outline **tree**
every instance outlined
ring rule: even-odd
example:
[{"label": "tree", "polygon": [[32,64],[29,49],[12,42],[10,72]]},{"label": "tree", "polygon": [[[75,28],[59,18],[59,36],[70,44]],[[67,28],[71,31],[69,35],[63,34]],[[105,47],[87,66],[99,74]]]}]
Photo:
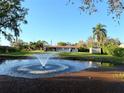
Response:
[{"label": "tree", "polygon": [[119,46],[121,43],[119,39],[111,38],[107,38],[105,42],[105,45],[109,44],[110,42],[114,44],[115,45]]},{"label": "tree", "polygon": [[[21,2],[24,0],[1,0],[0,3],[0,33],[5,36],[6,39],[10,41],[14,40],[15,39],[14,36],[16,37],[16,42],[18,37],[19,37],[21,30],[20,26],[22,23],[26,24],[27,22],[25,19],[25,15],[27,14],[27,10],[29,9],[27,9],[23,7],[22,8]],[[11,32],[8,31],[10,30]]]},{"label": "tree", "polygon": [[107,32],[105,28],[106,26],[101,24],[97,24],[96,27],[93,27],[93,38],[97,40],[98,45],[100,48],[103,44],[104,46],[104,43],[107,37]]},{"label": "tree", "polygon": [[11,42],[11,46],[21,50],[23,49],[27,49],[28,47],[28,43],[23,41],[24,40],[19,39],[15,42]]},{"label": "tree", "polygon": [[44,40],[40,41],[42,42],[43,46],[47,46],[48,44],[48,42]]},{"label": "tree", "polygon": [[103,48],[103,52],[109,54],[109,55],[113,55],[114,53],[114,49],[115,51],[116,47],[117,49],[120,44],[120,41],[117,39],[111,38],[107,38],[105,43],[103,47],[101,48]]},{"label": "tree", "polygon": [[74,45],[70,42],[66,42],[67,45],[69,46]]},{"label": "tree", "polygon": [[43,40],[44,41],[39,40],[36,42],[35,49],[39,49],[38,50],[45,48],[43,47],[49,44],[47,42]]},{"label": "tree", "polygon": [[62,46],[66,46],[68,44],[65,42],[58,42],[57,45]]},{"label": "tree", "polygon": [[78,47],[87,48],[87,46],[83,40],[80,40],[77,44]]},{"label": "tree", "polygon": [[90,36],[87,41],[87,45],[89,48],[94,47],[94,41],[93,37]]},{"label": "tree", "polygon": [[124,5],[123,0],[79,0],[81,1],[68,0],[70,4],[70,2],[73,4],[77,3],[76,2],[80,3],[79,8],[80,10],[84,12],[89,12],[87,13],[91,14],[98,11],[100,8],[96,6],[99,6],[100,4],[98,3],[104,3],[102,4],[106,3],[108,7],[107,7],[106,11],[107,9],[108,14],[112,14],[114,16],[111,18],[115,19],[116,18],[120,18],[120,15],[123,13],[124,9]]},{"label": "tree", "polygon": [[36,46],[36,42],[31,42],[29,43],[30,49],[31,50],[35,50]]},{"label": "tree", "polygon": [[43,48],[43,44],[41,40],[39,40],[36,42],[35,49],[41,50],[39,49]]},{"label": "tree", "polygon": [[44,41],[39,40],[35,42],[30,42],[29,45],[30,50],[39,50],[45,48],[43,47],[49,44],[47,42],[43,40]]}]

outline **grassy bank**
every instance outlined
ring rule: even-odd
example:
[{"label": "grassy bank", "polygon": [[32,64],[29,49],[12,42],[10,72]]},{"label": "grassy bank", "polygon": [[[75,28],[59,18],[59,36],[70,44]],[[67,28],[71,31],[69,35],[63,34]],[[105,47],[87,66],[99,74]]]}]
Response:
[{"label": "grassy bank", "polygon": [[112,62],[120,63],[124,63],[124,57],[117,57],[109,55],[101,54],[92,54],[84,52],[76,52],[68,53],[62,52],[64,53],[58,53],[59,57],[64,59],[77,60],[91,61],[104,62],[111,62],[114,63]]},{"label": "grassy bank", "polygon": [[30,57],[34,54],[41,53],[45,52],[41,50],[36,50],[34,51],[22,51],[18,52],[4,53],[0,54],[0,59],[20,59]]}]

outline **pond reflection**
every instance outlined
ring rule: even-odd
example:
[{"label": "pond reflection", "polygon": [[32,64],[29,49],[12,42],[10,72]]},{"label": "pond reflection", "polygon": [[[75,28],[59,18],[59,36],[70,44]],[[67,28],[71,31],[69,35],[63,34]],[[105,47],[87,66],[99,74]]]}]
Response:
[{"label": "pond reflection", "polygon": [[97,62],[98,66],[103,67],[114,67],[115,65],[115,64],[104,62],[98,62],[98,64]]}]

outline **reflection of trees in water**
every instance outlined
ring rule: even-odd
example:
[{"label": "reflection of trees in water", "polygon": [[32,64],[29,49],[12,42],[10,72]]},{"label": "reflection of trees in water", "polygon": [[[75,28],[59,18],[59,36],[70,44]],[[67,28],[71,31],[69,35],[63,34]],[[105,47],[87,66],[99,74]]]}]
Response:
[{"label": "reflection of trees in water", "polygon": [[0,64],[4,63],[6,60],[4,59],[0,59]]}]

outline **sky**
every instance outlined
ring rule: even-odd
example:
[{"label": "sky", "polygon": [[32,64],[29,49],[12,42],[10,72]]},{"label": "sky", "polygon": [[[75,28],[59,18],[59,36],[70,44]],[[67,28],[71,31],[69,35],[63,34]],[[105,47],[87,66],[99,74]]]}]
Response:
[{"label": "sky", "polygon": [[[81,40],[86,41],[90,35],[91,37],[92,35],[92,28],[96,26],[96,24],[100,23],[106,25],[107,33],[108,36],[114,38],[118,38],[123,44],[124,42],[124,30],[123,32],[124,26],[124,14],[122,14],[120,21],[120,25],[113,21],[111,16],[107,16],[106,6],[105,2],[104,4],[98,4],[99,6],[99,10],[97,13],[90,15],[87,14],[82,12],[80,15],[79,4],[77,3],[73,4],[75,5],[69,4],[67,6],[67,0],[26,0],[23,2],[23,6],[29,9],[28,14],[26,17],[28,24],[24,25],[21,26],[22,30],[22,32],[20,36],[20,39],[27,42],[31,41],[44,40],[48,42],[50,44],[52,39],[52,44],[55,44],[60,41],[69,42],[73,43],[77,42]],[[3,38],[1,40],[2,45],[8,45],[9,43],[8,41]],[[81,0],[74,0],[78,2]]]}]

